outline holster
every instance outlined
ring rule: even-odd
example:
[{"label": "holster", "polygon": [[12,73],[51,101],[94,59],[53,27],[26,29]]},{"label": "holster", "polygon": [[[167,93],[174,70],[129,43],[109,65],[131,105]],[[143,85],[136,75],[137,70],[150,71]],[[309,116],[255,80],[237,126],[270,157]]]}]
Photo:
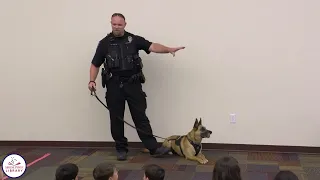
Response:
[{"label": "holster", "polygon": [[110,80],[112,76],[113,75],[104,68],[102,68],[101,75],[102,83],[102,87],[105,88],[109,80]]}]

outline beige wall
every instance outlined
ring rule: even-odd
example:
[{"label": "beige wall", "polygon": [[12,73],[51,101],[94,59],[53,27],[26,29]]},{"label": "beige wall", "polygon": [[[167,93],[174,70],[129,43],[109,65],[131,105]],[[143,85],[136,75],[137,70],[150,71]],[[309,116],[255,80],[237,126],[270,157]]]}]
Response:
[{"label": "beige wall", "polygon": [[[148,114],[156,134],[160,136],[186,133],[191,128],[196,117],[201,117],[208,128],[213,130],[213,137],[204,142],[219,143],[238,143],[311,146],[320,146],[319,135],[320,115],[319,54],[319,8],[320,2],[316,0],[271,0],[189,1],[175,0],[152,1],[148,0],[125,1],[127,5],[121,8],[117,1],[56,0],[52,1],[30,0],[28,1],[3,1],[0,6],[1,24],[0,58],[2,62],[0,67],[1,87],[0,115],[1,123],[0,140],[62,140],[85,141],[112,141],[109,129],[108,112],[88,93],[89,66],[98,41],[110,31],[110,17],[113,12],[123,12],[128,22],[127,30],[145,37],[150,40],[173,46],[183,45],[187,47],[184,51],[179,52],[175,58],[169,55],[158,55],[154,54],[147,56],[143,53],[147,83],[143,86],[148,96]],[[140,141],[135,131],[126,125],[126,135],[130,141]],[[229,113],[236,113],[236,124],[230,124]],[[98,94],[103,100],[104,92],[98,78]],[[127,108],[126,119],[132,122]]]}]

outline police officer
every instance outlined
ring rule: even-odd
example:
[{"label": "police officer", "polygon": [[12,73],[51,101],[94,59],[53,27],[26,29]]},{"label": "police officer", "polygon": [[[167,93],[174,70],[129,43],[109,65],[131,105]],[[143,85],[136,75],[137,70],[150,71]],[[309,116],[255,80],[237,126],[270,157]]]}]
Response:
[{"label": "police officer", "polygon": [[101,72],[103,84],[106,88],[106,100],[109,110],[111,125],[111,133],[115,143],[118,160],[126,160],[128,149],[128,141],[124,134],[124,124],[118,117],[124,119],[125,101],[127,101],[132,118],[136,127],[142,130],[148,134],[137,131],[140,138],[144,145],[149,151],[151,155],[160,155],[166,153],[164,149],[157,147],[157,142],[153,134],[146,112],[147,105],[145,92],[142,89],[142,84],[145,80],[142,70],[142,64],[138,50],[144,50],[148,55],[150,52],[159,53],[170,53],[174,56],[177,51],[186,48],[184,47],[167,47],[158,43],[153,43],[140,36],[125,31],[126,24],[125,17],[120,13],[114,13],[111,18],[112,32],[102,39],[99,42],[90,67],[90,80],[88,84],[89,91],[90,90],[96,89],[96,82],[95,81],[99,71],[99,68],[103,63],[104,67]]}]

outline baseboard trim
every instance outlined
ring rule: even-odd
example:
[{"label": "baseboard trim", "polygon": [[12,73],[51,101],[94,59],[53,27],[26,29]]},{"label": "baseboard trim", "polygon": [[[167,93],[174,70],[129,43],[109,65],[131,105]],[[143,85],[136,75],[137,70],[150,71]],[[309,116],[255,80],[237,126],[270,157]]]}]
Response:
[{"label": "baseboard trim", "polygon": [[[307,153],[320,153],[320,147],[315,147],[293,146],[286,146],[266,145],[262,145],[240,144],[229,144],[207,143],[203,143],[203,149],[217,150],[221,150],[252,151],[276,152],[284,152]],[[83,141],[0,141],[0,146],[13,147],[43,147],[66,148],[107,148],[114,147],[114,142],[105,142]],[[140,142],[129,142],[129,148],[143,148],[143,144]]]}]

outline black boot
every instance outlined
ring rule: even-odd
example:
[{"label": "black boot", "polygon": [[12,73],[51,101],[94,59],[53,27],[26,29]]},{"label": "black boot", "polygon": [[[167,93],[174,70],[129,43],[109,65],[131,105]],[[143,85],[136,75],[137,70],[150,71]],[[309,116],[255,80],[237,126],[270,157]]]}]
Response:
[{"label": "black boot", "polygon": [[123,161],[127,160],[127,153],[125,152],[117,152],[117,160],[119,161]]}]

